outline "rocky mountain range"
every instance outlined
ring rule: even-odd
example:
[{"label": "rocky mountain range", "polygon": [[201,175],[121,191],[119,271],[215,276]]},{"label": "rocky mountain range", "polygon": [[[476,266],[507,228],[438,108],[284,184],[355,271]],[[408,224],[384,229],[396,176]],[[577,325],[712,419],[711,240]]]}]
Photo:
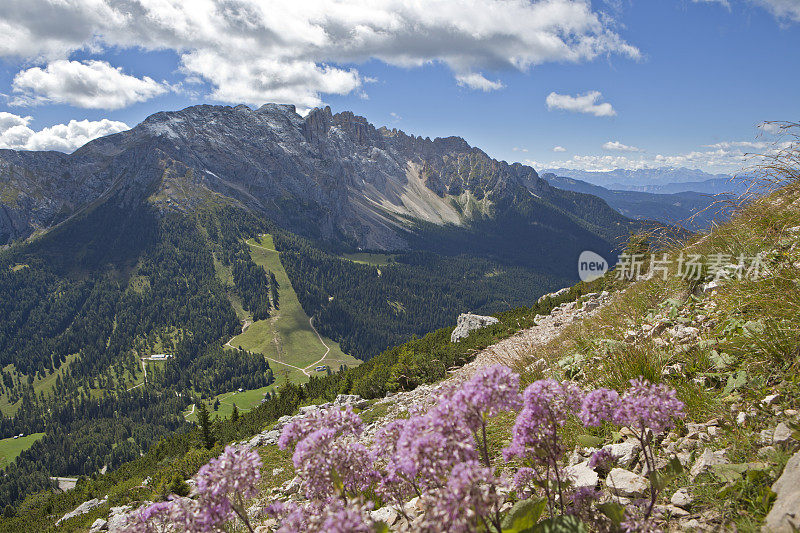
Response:
[{"label": "rocky mountain range", "polygon": [[200,105],[173,112],[158,112],[130,130],[94,140],[71,154],[0,150],[0,244],[22,239],[104,204],[124,209],[139,205],[155,206],[158,210],[189,211],[208,204],[233,205],[264,215],[280,226],[311,238],[333,241],[365,249],[408,249],[414,232],[422,227],[464,228],[509,216],[521,217],[537,234],[562,234],[569,240],[594,241],[599,246],[627,233],[632,223],[594,197],[552,188],[532,167],[495,160],[458,137],[430,139],[409,135],[395,129],[376,128],[365,119],[348,112],[333,114],[329,108],[315,109],[303,118],[293,106],[268,104],[259,108]]}]

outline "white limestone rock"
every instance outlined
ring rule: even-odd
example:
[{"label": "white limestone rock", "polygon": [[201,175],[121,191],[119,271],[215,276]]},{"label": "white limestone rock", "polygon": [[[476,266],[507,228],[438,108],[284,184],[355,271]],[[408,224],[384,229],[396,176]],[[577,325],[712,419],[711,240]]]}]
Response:
[{"label": "white limestone rock", "polygon": [[485,327],[500,322],[496,317],[484,316],[468,313],[458,315],[457,324],[451,335],[451,342],[457,342],[461,339],[467,337],[471,331]]}]

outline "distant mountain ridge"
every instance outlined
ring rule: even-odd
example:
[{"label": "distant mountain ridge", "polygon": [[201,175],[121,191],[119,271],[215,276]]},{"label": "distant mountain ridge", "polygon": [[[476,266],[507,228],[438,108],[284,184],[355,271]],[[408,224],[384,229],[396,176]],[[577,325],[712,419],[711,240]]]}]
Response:
[{"label": "distant mountain ridge", "polygon": [[743,186],[727,174],[711,174],[698,169],[661,167],[657,168],[631,170],[625,169],[617,169],[609,171],[591,171],[561,168],[547,169],[541,172],[554,174],[558,176],[565,176],[609,189],[669,194],[689,191],[709,194],[728,193],[737,193],[743,190]]},{"label": "distant mountain ridge", "polygon": [[722,222],[724,218],[717,206],[729,196],[728,195],[688,191],[669,193],[659,193],[609,189],[580,180],[548,173],[544,173],[540,176],[553,186],[564,189],[594,195],[606,201],[610,206],[626,216],[635,219],[655,220],[667,224],[680,226],[692,231],[707,230],[713,221]]},{"label": "distant mountain ridge", "polygon": [[482,234],[506,234],[499,226],[523,228],[543,251],[558,245],[573,252],[586,245],[608,250],[614,240],[627,234],[634,224],[596,198],[552,188],[532,167],[495,160],[457,136],[432,139],[413,136],[398,130],[374,127],[364,118],[349,112],[333,114],[329,107],[313,110],[304,118],[292,106],[268,104],[259,108],[201,105],[177,111],[155,113],[131,130],[94,140],[73,153],[0,151],[0,244],[25,237],[99,205],[113,205],[123,210],[146,204],[161,210],[188,212],[208,203],[239,207],[265,216],[281,227],[304,236],[366,249],[395,250],[419,246],[419,230],[481,228]]}]

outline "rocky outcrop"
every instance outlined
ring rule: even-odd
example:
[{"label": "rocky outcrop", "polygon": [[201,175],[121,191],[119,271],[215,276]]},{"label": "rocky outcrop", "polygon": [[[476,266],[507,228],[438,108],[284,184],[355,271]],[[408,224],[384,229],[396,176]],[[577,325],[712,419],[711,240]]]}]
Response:
[{"label": "rocky outcrop", "polygon": [[59,526],[62,522],[89,512],[94,509],[107,503],[108,497],[106,496],[102,499],[94,498],[83,503],[74,510],[63,515],[54,525]]},{"label": "rocky outcrop", "polygon": [[451,335],[451,342],[457,342],[461,339],[467,337],[471,331],[485,327],[499,322],[499,319],[489,316],[484,316],[468,313],[458,315],[457,324]]},{"label": "rocky outcrop", "polygon": [[800,451],[789,459],[780,477],[772,486],[772,490],[776,493],[777,497],[765,521],[764,531],[770,533],[792,533],[800,530]]}]

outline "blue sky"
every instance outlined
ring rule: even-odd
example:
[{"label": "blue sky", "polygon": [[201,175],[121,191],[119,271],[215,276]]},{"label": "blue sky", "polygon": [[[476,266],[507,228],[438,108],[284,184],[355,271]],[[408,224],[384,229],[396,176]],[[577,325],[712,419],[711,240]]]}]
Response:
[{"label": "blue sky", "polygon": [[533,164],[536,168],[562,166],[592,170],[657,166],[684,166],[714,172],[732,172],[741,166],[743,153],[769,151],[774,137],[756,127],[764,120],[800,120],[800,0],[624,0],[588,2],[565,0],[453,0],[416,3],[386,0],[378,6],[365,0],[271,2],[269,10],[254,0],[234,0],[225,11],[216,0],[199,0],[195,3],[100,0],[55,8],[44,0],[9,0],[0,7],[0,92],[0,147],[70,151],[94,137],[131,127],[151,113],[201,103],[258,105],[270,101],[297,104],[301,110],[328,103],[334,111],[351,110],[375,123],[426,136],[460,135],[496,158]]}]

